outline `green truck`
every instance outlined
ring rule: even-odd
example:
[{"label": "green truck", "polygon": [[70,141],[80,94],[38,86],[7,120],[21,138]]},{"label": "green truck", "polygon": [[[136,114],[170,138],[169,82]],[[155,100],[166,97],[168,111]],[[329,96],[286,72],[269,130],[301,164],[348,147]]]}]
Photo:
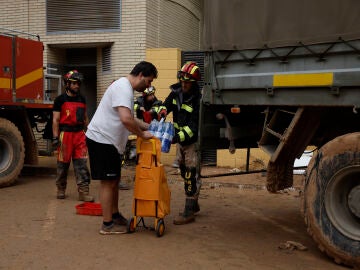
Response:
[{"label": "green truck", "polygon": [[267,188],[271,193],[293,186],[293,166],[295,159],[300,157],[309,145],[318,148],[307,167],[301,208],[308,231],[317,243],[320,249],[334,259],[336,263],[359,267],[360,263],[360,29],[359,2],[348,0],[286,1],[244,0],[204,1],[203,49],[205,54],[203,96],[201,105],[200,134],[200,150],[227,149],[233,153],[235,149],[260,147],[271,155],[267,168]]}]

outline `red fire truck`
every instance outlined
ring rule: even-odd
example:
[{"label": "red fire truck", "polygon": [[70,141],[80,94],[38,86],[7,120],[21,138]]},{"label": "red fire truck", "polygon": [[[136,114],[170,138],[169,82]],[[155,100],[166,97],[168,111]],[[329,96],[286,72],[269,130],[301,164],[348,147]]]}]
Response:
[{"label": "red fire truck", "polygon": [[[37,35],[0,28],[0,187],[11,185],[16,180],[24,165],[24,164],[35,165],[38,161],[38,145],[34,130],[46,140],[52,137],[51,125],[52,117],[52,102],[49,94],[52,90],[48,89],[53,82],[46,82],[44,73],[43,62],[43,44]],[[55,87],[55,95],[60,89],[61,80],[57,79]]]}]

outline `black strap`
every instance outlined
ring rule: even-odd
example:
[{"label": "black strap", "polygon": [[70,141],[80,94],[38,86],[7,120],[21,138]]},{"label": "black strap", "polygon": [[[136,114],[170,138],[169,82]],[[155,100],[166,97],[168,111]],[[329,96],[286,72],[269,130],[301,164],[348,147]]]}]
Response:
[{"label": "black strap", "polygon": [[65,125],[60,125],[59,127],[60,131],[71,132],[78,132],[84,130],[84,126],[82,125],[73,126]]}]

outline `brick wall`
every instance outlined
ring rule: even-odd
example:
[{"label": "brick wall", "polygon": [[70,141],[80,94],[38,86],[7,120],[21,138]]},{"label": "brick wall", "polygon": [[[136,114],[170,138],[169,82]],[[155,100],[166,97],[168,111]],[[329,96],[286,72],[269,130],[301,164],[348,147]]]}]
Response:
[{"label": "brick wall", "polygon": [[175,43],[177,47],[183,50],[196,50],[200,49],[200,41],[201,17],[198,5],[198,1],[188,1],[184,0],[180,1],[168,1],[162,0],[160,5],[159,30],[159,47],[173,47]]},{"label": "brick wall", "polygon": [[161,0],[153,0],[149,1],[146,1],[146,48],[168,48],[175,47],[184,50],[196,50],[200,48],[201,16],[202,18],[200,0],[179,0],[175,1]]}]

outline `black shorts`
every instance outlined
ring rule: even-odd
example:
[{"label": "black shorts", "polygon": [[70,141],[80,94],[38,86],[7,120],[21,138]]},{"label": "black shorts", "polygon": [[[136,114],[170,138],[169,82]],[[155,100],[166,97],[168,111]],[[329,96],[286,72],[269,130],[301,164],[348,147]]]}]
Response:
[{"label": "black shorts", "polygon": [[88,149],[91,173],[92,180],[119,180],[121,175],[121,157],[114,145],[108,144],[104,144],[96,142],[88,138],[86,138],[87,145]]}]

